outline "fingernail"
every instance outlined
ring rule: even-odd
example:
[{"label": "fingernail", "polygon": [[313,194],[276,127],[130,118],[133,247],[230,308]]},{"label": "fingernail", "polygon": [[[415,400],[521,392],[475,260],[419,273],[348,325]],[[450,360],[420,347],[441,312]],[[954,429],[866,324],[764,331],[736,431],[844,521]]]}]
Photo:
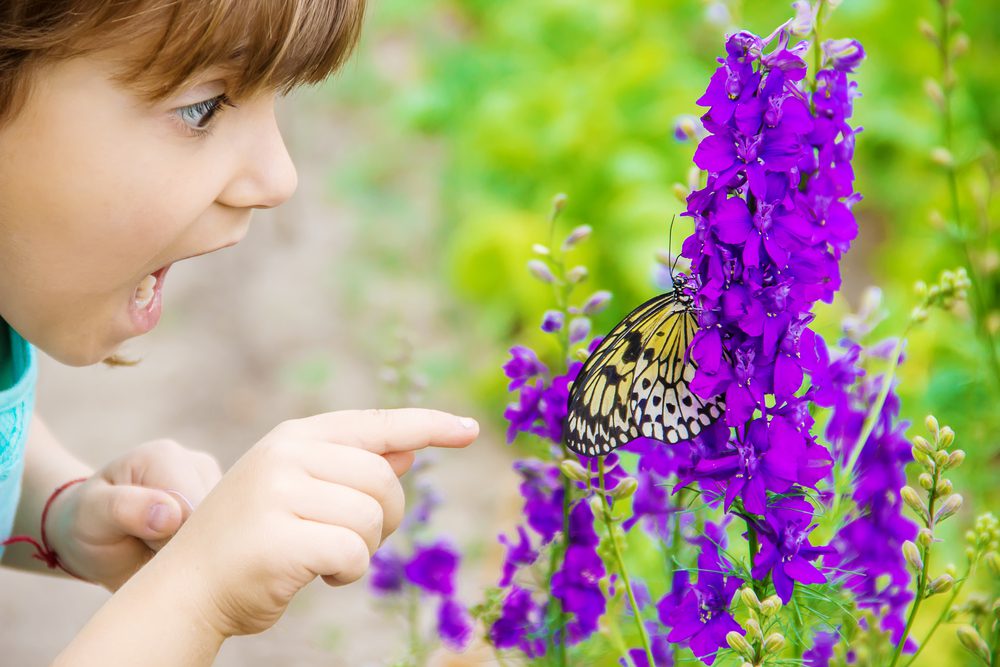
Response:
[{"label": "fingernail", "polygon": [[477,424],[475,420],[471,418],[465,417],[461,417],[463,418],[459,418],[459,422],[463,428],[470,429],[475,428]]},{"label": "fingernail", "polygon": [[158,533],[164,532],[167,529],[170,516],[169,508],[165,504],[159,503],[152,506],[149,511],[147,524],[150,529]]}]

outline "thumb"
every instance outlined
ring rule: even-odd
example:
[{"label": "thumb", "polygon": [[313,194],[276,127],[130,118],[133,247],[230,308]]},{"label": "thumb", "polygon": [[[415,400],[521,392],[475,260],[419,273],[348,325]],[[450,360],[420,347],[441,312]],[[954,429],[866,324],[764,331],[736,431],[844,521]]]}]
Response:
[{"label": "thumb", "polygon": [[173,535],[179,528],[182,522],[183,510],[176,499],[164,491],[136,486],[110,485],[105,492],[105,515],[112,528],[121,534],[128,535],[145,540],[154,540]]}]

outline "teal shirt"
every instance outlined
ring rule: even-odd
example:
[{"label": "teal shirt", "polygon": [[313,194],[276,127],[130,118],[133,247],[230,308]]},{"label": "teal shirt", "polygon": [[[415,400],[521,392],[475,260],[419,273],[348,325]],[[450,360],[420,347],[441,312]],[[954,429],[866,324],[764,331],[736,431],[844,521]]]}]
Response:
[{"label": "teal shirt", "polygon": [[[21,491],[21,481],[24,465],[24,449],[34,405],[37,375],[37,361],[35,348],[0,318],[0,543],[10,536]],[[5,549],[0,545],[0,557]]]}]

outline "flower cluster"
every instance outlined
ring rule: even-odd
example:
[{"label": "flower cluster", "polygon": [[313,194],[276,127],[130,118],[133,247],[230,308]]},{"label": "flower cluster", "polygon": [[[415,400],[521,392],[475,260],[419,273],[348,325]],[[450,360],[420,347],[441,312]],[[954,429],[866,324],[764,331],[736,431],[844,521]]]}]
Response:
[{"label": "flower cluster", "polygon": [[839,260],[858,231],[850,207],[861,198],[853,192],[851,161],[856,130],[848,124],[856,91],[846,76],[858,60],[827,56],[826,67],[817,72],[811,96],[805,84],[807,41],[790,46],[788,32],[784,29],[766,40],[742,31],[728,38],[725,55],[698,104],[709,107],[701,121],[710,134],[699,144],[693,159],[708,175],[705,187],[689,194],[686,215],[693,219],[696,231],[684,242],[683,255],[691,260],[700,325],[689,352],[699,367],[691,387],[705,399],[723,394],[732,437],[704,450],[692,474],[707,491],[714,489],[724,496],[726,510],[735,503],[760,539],[761,551],[751,574],[758,579],[770,576],[782,601],[788,603],[795,583],[817,583],[826,579],[811,563],[825,551],[808,544],[813,512],[809,503],[791,497],[813,487],[829,473],[832,457],[811,433],[810,392],[799,393],[806,375],[827,373],[814,352],[823,342],[809,327],[815,301],[830,301],[840,285]]},{"label": "flower cluster", "polygon": [[[444,539],[422,540],[419,535],[429,522],[433,510],[440,502],[433,489],[420,478],[420,473],[425,464],[419,461],[411,472],[410,481],[417,486],[410,495],[418,498],[414,508],[406,516],[398,534],[409,541],[411,548],[408,555],[390,543],[380,548],[372,557],[369,583],[373,592],[380,597],[394,598],[411,605],[416,604],[415,600],[405,595],[408,590],[414,590],[437,599],[436,626],[438,634],[446,646],[455,650],[465,649],[472,637],[472,620],[465,606],[457,599],[455,580],[461,557],[457,549]],[[411,653],[421,653],[422,646],[410,646]]]}]

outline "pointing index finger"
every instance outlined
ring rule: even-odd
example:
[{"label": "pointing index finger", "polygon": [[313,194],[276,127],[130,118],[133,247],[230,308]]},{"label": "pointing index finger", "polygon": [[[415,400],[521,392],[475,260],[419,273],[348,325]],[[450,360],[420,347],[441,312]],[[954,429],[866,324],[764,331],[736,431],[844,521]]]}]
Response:
[{"label": "pointing index finger", "polygon": [[285,427],[293,429],[296,435],[364,449],[378,454],[413,451],[430,446],[453,448],[465,447],[479,435],[479,425],[475,420],[436,410],[419,408],[348,410],[324,413],[285,422]]}]

